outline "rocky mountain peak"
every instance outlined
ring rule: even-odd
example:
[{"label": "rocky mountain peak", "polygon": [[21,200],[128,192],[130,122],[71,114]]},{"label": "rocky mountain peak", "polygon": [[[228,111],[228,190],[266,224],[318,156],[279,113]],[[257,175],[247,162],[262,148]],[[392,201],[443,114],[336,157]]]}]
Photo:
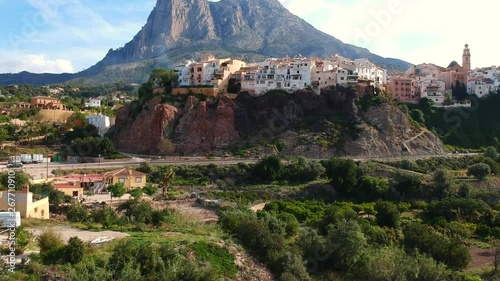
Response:
[{"label": "rocky mountain peak", "polygon": [[[153,68],[160,67],[170,68],[187,59],[198,59],[210,53],[220,57],[229,57],[238,58],[248,61],[256,61],[271,57],[293,56],[298,53],[308,57],[329,57],[336,54],[353,59],[365,58],[390,70],[405,71],[411,64],[400,60],[377,56],[366,49],[346,44],[332,36],[318,30],[299,17],[291,13],[277,0],[222,0],[215,2],[204,0],[157,0],[156,5],[148,18],[146,23],[134,38],[122,48],[109,51],[105,58],[92,67],[71,77],[78,83],[106,83],[122,80],[138,83],[144,82]],[[15,77],[0,77],[0,84],[2,80],[22,84],[25,78],[19,75]],[[65,77],[61,77],[59,82],[64,81]]]},{"label": "rocky mountain peak", "polygon": [[199,40],[213,39],[217,37],[214,30],[214,23],[210,11],[208,0],[158,0],[156,5],[148,21],[147,25],[150,29],[151,35],[157,37],[153,39],[159,39],[159,43],[164,43],[168,45],[175,44],[180,38],[189,38]]}]

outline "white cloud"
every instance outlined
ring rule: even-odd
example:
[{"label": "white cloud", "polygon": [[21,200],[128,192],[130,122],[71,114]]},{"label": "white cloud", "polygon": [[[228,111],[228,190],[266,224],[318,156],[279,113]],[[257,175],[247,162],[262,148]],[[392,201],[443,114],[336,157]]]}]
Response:
[{"label": "white cloud", "polygon": [[49,59],[44,56],[46,55],[18,55],[13,57],[11,56],[7,59],[5,55],[0,57],[0,73],[15,73],[25,71],[36,73],[69,73],[74,72],[74,68],[71,61],[63,59]]},{"label": "white cloud", "polygon": [[383,56],[400,58],[414,63],[431,62],[445,66],[454,59],[461,63],[462,50],[465,43],[469,43],[471,50],[473,67],[488,66],[495,64],[500,64],[500,55],[496,48],[495,22],[500,6],[500,2],[492,0],[487,0],[463,3],[450,0],[421,0],[417,1],[407,0],[373,0],[349,1],[315,0],[312,6],[311,1],[295,0],[280,0],[291,12],[310,22],[317,28],[347,43],[369,48],[372,52]]},{"label": "white cloud", "polygon": [[[471,49],[473,67],[488,66],[500,63],[500,55],[496,47],[495,21],[500,5],[496,0],[485,0],[465,3],[449,0],[355,0],[279,0],[284,6],[322,31],[328,33],[345,42],[366,48],[381,56],[398,58],[414,63],[430,62],[445,66],[454,59],[460,63],[463,46],[467,42]],[[4,51],[15,51],[19,55],[9,56],[3,60],[0,52],[0,72],[22,70],[42,72],[58,72],[84,69],[92,65],[104,56],[109,49],[122,46],[135,35],[146,21],[147,15],[154,5],[154,0],[116,5],[117,0],[102,0],[99,4],[89,5],[90,1],[76,0],[27,0],[34,9],[28,18],[36,29],[33,36],[21,36],[20,44],[4,46]],[[40,50],[44,50],[44,56],[31,54],[38,54]],[[40,16],[35,17],[35,15],[45,15],[46,21]]]}]

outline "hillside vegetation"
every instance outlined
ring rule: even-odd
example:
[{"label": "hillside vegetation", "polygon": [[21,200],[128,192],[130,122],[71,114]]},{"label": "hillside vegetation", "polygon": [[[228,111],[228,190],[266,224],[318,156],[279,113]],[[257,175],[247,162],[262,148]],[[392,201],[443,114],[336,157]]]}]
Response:
[{"label": "hillside vegetation", "polygon": [[[464,159],[433,159],[416,162],[406,161],[390,163],[358,162],[336,158],[320,162],[299,158],[282,159],[270,156],[253,165],[164,166],[159,168],[144,163],[138,170],[149,174],[148,185],[144,191],[155,198],[151,203],[134,191],[132,199],[113,206],[95,206],[91,209],[74,203],[62,212],[75,227],[98,230],[106,229],[126,232],[131,236],[98,248],[87,245],[75,238],[64,244],[55,234],[44,233],[35,245],[42,253],[32,256],[31,263],[20,266],[16,275],[4,274],[6,280],[52,280],[56,277],[67,280],[271,280],[251,275],[247,263],[241,264],[241,257],[248,253],[265,266],[273,276],[272,280],[286,281],[301,280],[416,280],[442,281],[473,280],[496,280],[495,256],[500,250],[500,189],[495,175],[478,176],[472,172],[477,164],[488,166],[490,172],[500,167],[498,153],[490,148],[488,154]],[[218,221],[203,222],[189,218],[188,209],[169,208],[194,195],[196,208],[217,211]],[[255,212],[248,207],[265,202],[263,210]],[[435,165],[450,168],[435,170]],[[162,189],[165,194],[153,195]],[[487,263],[480,263],[478,259],[486,259]]]}]

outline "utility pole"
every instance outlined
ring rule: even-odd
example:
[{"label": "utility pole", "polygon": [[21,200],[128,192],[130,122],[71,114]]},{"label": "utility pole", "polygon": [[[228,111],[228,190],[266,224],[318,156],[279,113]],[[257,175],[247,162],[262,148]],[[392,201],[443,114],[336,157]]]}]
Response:
[{"label": "utility pole", "polygon": [[49,172],[49,167],[48,162],[49,164],[49,159],[47,155],[46,162],[46,181],[48,184],[49,180],[49,175],[48,170]]}]

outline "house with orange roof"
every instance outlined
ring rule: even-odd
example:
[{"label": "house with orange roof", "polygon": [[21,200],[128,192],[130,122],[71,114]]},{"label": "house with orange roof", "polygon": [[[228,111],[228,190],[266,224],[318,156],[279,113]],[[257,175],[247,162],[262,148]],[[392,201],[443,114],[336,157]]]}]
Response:
[{"label": "house with orange roof", "polygon": [[134,189],[139,188],[143,188],[146,183],[146,178],[147,174],[140,172],[127,168],[117,170],[108,172],[103,175],[103,182],[108,185],[113,184],[119,183],[123,183],[127,191],[127,192]]},{"label": "house with orange roof", "polygon": [[66,183],[68,184],[55,184],[53,185],[54,189],[55,189],[64,193],[65,195],[70,196],[74,198],[80,198],[84,196],[84,188],[77,184]]},{"label": "house with orange roof", "polygon": [[57,98],[42,96],[31,97],[31,107],[34,108],[55,109],[61,110],[65,108],[65,107],[62,102],[57,99]]}]

